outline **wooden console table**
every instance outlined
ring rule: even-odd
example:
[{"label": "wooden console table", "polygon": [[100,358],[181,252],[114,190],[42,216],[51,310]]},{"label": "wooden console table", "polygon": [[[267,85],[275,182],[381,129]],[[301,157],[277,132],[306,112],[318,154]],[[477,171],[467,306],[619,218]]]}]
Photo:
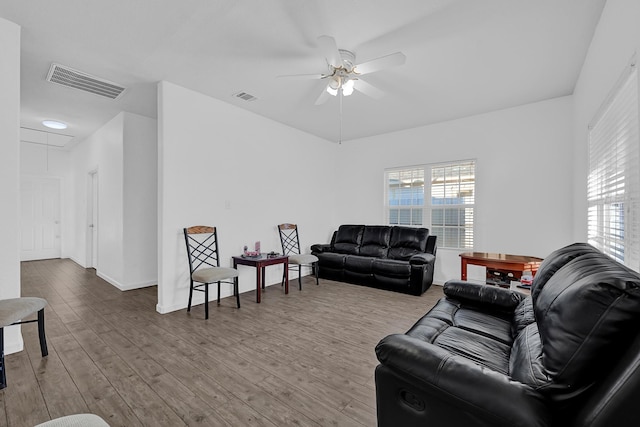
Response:
[{"label": "wooden console table", "polygon": [[243,256],[232,256],[234,269],[239,265],[245,265],[257,268],[256,269],[256,302],[261,303],[261,289],[265,289],[265,267],[268,266],[278,264],[284,264],[285,288],[285,294],[288,294],[289,289],[288,272],[288,256],[283,256],[269,257],[265,253],[255,257]]},{"label": "wooden console table", "polygon": [[493,269],[510,272],[516,279],[520,279],[523,271],[530,270],[534,277],[543,259],[537,257],[481,252],[469,252],[460,254],[461,260],[461,279],[467,281],[467,265],[469,264],[487,267],[489,269]]}]

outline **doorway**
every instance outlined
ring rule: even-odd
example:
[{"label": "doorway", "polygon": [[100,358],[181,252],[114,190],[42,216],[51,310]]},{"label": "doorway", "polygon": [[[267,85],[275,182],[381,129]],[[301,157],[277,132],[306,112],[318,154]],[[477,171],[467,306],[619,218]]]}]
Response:
[{"label": "doorway", "polygon": [[86,232],[87,240],[87,251],[86,268],[97,268],[98,264],[98,170],[93,171],[89,172],[88,181],[87,210],[87,228]]},{"label": "doorway", "polygon": [[60,199],[60,178],[51,177],[21,176],[21,183],[21,261],[25,261],[55,258],[60,258],[61,254]]}]

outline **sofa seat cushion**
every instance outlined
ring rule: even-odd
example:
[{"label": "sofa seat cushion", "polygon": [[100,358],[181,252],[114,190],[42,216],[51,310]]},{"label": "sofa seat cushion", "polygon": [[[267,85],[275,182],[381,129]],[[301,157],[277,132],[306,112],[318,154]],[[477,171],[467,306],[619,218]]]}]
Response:
[{"label": "sofa seat cushion", "polygon": [[379,275],[387,277],[406,278],[410,278],[411,268],[409,262],[387,259],[377,259],[373,258],[372,269],[373,273]]},{"label": "sofa seat cushion", "polygon": [[325,252],[323,253],[318,253],[317,256],[319,260],[322,264],[323,268],[339,269],[343,269],[345,261],[346,255],[330,252]]},{"label": "sofa seat cushion", "polygon": [[374,258],[359,256],[351,255],[345,257],[345,262],[344,267],[346,271],[372,275],[372,265],[374,261]]},{"label": "sofa seat cushion", "polygon": [[410,336],[428,342],[448,351],[452,354],[471,360],[477,364],[505,374],[509,373],[509,358],[512,341],[511,336],[511,326],[508,319],[481,313],[474,309],[466,309],[455,301],[446,298],[439,301],[430,312],[421,319],[406,334]]}]

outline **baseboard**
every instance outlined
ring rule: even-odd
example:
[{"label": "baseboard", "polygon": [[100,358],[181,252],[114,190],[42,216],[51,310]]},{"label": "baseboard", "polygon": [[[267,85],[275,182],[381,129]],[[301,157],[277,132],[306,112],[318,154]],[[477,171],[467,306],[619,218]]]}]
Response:
[{"label": "baseboard", "polygon": [[101,278],[120,290],[125,291],[143,288],[151,286],[155,286],[158,282],[156,280],[137,283],[125,285],[114,279],[98,271],[96,271],[97,276]]},{"label": "baseboard", "polygon": [[16,325],[12,326],[4,327],[4,351],[5,355],[19,352],[24,350],[24,343],[21,332],[21,325]]}]

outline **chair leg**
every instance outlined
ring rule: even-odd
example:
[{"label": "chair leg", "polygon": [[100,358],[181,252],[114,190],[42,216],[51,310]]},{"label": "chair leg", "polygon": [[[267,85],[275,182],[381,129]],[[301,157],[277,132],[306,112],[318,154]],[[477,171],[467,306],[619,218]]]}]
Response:
[{"label": "chair leg", "polygon": [[187,312],[190,312],[192,303],[193,288],[194,286],[193,280],[190,280],[190,290],[189,295]]},{"label": "chair leg", "polygon": [[0,327],[0,389],[4,389],[7,385],[6,378],[6,369],[4,355],[4,329]]},{"label": "chair leg", "polygon": [[299,290],[302,290],[301,275],[301,265],[296,266],[298,267],[299,283]]},{"label": "chair leg", "polygon": [[209,283],[206,283],[205,286],[205,319],[208,319],[209,317]]},{"label": "chair leg", "polygon": [[217,282],[217,304],[219,307],[220,303],[220,299],[221,285],[221,281]]},{"label": "chair leg", "polygon": [[281,286],[284,286],[285,276],[285,270],[283,267],[283,274],[281,284]]},{"label": "chair leg", "polygon": [[313,264],[313,269],[315,273],[316,283],[318,285],[319,285],[318,272],[318,264],[317,262]]},{"label": "chair leg", "polygon": [[238,277],[235,277],[234,280],[234,292],[236,296],[237,303],[237,307],[240,308],[240,304],[239,287]]},{"label": "chair leg", "polygon": [[48,350],[46,341],[45,330],[44,313],[44,309],[40,309],[37,314],[38,331],[40,344],[41,352],[42,357],[46,357],[48,354]]}]

